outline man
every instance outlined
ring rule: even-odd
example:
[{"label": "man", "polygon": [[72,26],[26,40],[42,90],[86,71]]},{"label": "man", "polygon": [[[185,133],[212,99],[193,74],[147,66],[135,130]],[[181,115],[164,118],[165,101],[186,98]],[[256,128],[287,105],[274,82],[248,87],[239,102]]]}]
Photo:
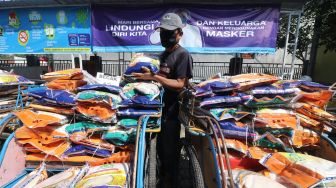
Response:
[{"label": "man", "polygon": [[188,51],[178,44],[183,34],[182,29],[183,25],[180,17],[173,13],[167,13],[162,17],[160,25],[155,29],[159,29],[161,45],[166,49],[160,56],[160,69],[159,74],[153,75],[147,68],[143,68],[145,73],[135,73],[134,76],[139,79],[146,80],[153,80],[162,84],[165,89],[165,92],[163,98],[164,106],[162,116],[162,125],[160,134],[158,140],[158,151],[162,166],[161,173],[163,181],[165,185],[160,185],[160,187],[165,187],[168,183],[176,185],[176,178],[178,163],[179,152],[178,149],[178,143],[180,136],[180,123],[178,119],[179,106],[178,101],[178,95],[179,91],[188,85],[188,81],[192,76],[192,58]]},{"label": "man", "polygon": [[[183,47],[202,47],[202,40],[201,33],[200,29],[196,26],[189,24],[188,22],[191,18],[190,19],[190,14],[188,10],[184,9],[176,9],[172,11],[176,14],[181,18],[182,22],[182,30],[184,34],[184,36],[179,42],[179,44]],[[150,35],[149,40],[151,43],[152,44],[158,44],[160,41],[160,35],[158,31],[155,31]]]}]

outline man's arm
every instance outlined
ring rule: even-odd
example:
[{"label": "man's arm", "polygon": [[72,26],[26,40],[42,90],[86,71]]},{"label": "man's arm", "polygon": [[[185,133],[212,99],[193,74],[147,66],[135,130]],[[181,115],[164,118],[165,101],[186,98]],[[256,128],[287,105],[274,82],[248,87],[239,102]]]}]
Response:
[{"label": "man's arm", "polygon": [[144,73],[133,73],[132,75],[136,77],[137,79],[146,80],[153,80],[157,82],[158,82],[164,86],[175,90],[179,90],[186,86],[187,86],[188,80],[188,78],[170,79],[164,77],[159,75],[153,75],[151,74],[149,69],[145,67],[141,68],[143,69]]},{"label": "man's arm", "polygon": [[187,82],[189,80],[186,78],[173,79],[169,79],[159,75],[155,75],[153,76],[153,80],[154,80],[158,82],[164,86],[172,89],[177,90],[183,89],[183,87],[187,86]]}]

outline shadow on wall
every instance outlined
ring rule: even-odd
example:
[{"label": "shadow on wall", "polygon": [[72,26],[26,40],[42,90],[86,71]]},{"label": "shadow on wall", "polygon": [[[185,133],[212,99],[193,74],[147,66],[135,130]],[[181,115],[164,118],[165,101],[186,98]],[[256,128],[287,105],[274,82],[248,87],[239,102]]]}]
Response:
[{"label": "shadow on wall", "polygon": [[331,52],[323,53],[324,49],[324,47],[322,47],[318,49],[317,60],[315,69],[314,73],[315,77],[315,81],[321,83],[328,85],[330,85],[336,82],[336,52]]}]

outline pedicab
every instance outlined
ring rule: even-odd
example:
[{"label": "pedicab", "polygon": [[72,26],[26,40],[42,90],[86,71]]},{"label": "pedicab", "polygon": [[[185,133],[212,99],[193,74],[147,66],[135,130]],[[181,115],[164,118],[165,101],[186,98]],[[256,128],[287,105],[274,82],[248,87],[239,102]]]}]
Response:
[{"label": "pedicab", "polygon": [[[4,71],[0,70],[0,120],[5,117],[12,111],[17,109],[21,109],[25,107],[28,102],[28,97],[23,94],[22,90],[34,84],[35,83],[21,76],[17,75]],[[8,123],[8,126],[4,126],[0,128],[1,142],[2,143],[10,134],[12,132],[16,129],[15,124],[13,121],[12,123]]]},{"label": "pedicab", "polygon": [[[325,98],[326,87],[316,83],[297,81],[282,81],[269,75],[251,74],[253,75],[240,75],[225,79],[209,80],[198,85],[181,92],[180,109],[180,119],[186,130],[186,145],[190,148],[188,153],[189,161],[193,160],[193,169],[190,174],[195,177],[191,180],[198,183],[192,187],[239,187],[243,186],[256,187],[263,187],[271,185],[276,187],[301,186],[314,186],[323,184],[333,186],[335,181],[335,171],[326,171],[327,165],[330,169],[335,166],[336,158],[336,145],[330,138],[335,132],[335,116],[323,110],[323,106],[329,101],[330,97]],[[314,179],[310,174],[306,178],[290,177],[276,170],[281,167],[275,165],[274,161],[280,158],[290,164],[300,164],[297,169],[285,165],[281,168],[289,171],[289,175],[291,170],[296,170],[318,174],[319,178]],[[285,178],[287,181],[281,182],[278,178]],[[278,180],[270,178],[270,174]],[[283,85],[289,87],[281,87],[277,84]],[[316,166],[316,161],[322,165]]]},{"label": "pedicab", "polygon": [[[2,160],[0,168],[1,186],[7,187],[33,185],[41,188],[47,185],[77,187],[99,185],[105,181],[111,185],[123,187],[151,187],[157,183],[156,146],[156,133],[160,131],[160,120],[162,104],[162,91],[158,93],[159,98],[150,95],[154,86],[160,88],[155,84],[147,83],[125,85],[126,91],[121,94],[120,88],[98,84],[91,84],[80,86],[76,80],[84,78],[79,69],[74,69],[45,74],[42,78],[49,82],[45,86],[28,88],[26,93],[35,99],[24,111],[15,111],[2,121],[3,128],[12,119],[19,119],[16,124],[20,128],[8,138],[1,152]],[[144,84],[138,89],[155,100],[143,100],[143,96],[134,96],[133,87]],[[116,116],[121,117],[137,117],[134,119],[120,118],[125,121],[118,121],[118,126],[107,127],[102,123],[111,123]],[[143,105],[143,101],[152,108],[140,110],[137,105]],[[14,169],[9,170],[13,165],[11,161],[14,155],[17,162]],[[106,174],[97,174],[101,168],[112,173]],[[124,145],[123,141],[131,144],[131,138],[135,138],[135,145]],[[122,104],[115,110],[108,107],[118,103]],[[118,129],[122,125],[130,131],[122,131]],[[119,102],[120,98],[114,94],[123,95],[123,100]],[[146,88],[152,89],[146,94]],[[105,141],[113,141],[113,145]],[[36,179],[37,173],[41,179]],[[103,179],[103,175],[110,176]],[[34,131],[40,133],[35,135]]]},{"label": "pedicab", "polygon": [[[160,127],[152,127],[148,126],[148,122],[149,118],[156,118],[160,123],[160,115],[155,116],[143,116],[139,119],[139,123],[136,138],[136,148],[134,156],[133,169],[129,174],[132,179],[130,183],[134,187],[150,187],[157,184],[158,179],[156,174],[158,166],[157,167],[156,140],[157,136],[156,133],[160,131]],[[0,155],[0,183],[2,187],[12,187],[34,170],[37,165],[27,164],[25,158],[25,153],[20,145],[15,140],[15,134],[11,133],[6,140],[2,148]],[[74,164],[56,166],[50,163],[53,166],[48,168],[48,174],[57,174],[74,165]],[[11,121],[16,119],[16,115],[10,114],[1,120],[0,127],[7,126]],[[42,164],[48,165],[48,161]],[[81,165],[79,162],[76,166]],[[145,136],[147,131],[147,139]]]}]

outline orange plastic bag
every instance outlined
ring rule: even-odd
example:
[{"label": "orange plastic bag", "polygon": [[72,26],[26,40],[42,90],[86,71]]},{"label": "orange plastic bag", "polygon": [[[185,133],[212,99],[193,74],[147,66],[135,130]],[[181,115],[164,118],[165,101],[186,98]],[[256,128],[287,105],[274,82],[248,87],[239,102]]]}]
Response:
[{"label": "orange plastic bag", "polygon": [[51,125],[55,126],[64,124],[68,121],[66,117],[58,114],[49,113],[45,112],[41,112],[37,113],[27,109],[28,110],[24,110],[13,113],[23,122],[24,126],[25,125],[29,128],[33,128],[44,127],[50,125]]},{"label": "orange plastic bag", "polygon": [[57,79],[74,80],[81,80],[85,77],[80,69],[67,69],[69,70],[64,70],[58,71],[47,73],[41,76],[41,78],[49,82],[50,81]]},{"label": "orange plastic bag", "polygon": [[82,102],[78,102],[76,110],[85,116],[94,120],[94,121],[98,121],[104,123],[112,123],[116,122],[116,110],[111,109],[111,107],[110,106],[99,103]]},{"label": "orange plastic bag", "polygon": [[113,152],[115,148],[115,146],[111,144],[100,138],[91,137],[89,138],[87,137],[87,133],[85,132],[76,132],[71,135],[70,134],[70,139],[73,143],[85,145],[93,147],[98,147],[102,149],[105,149],[110,150]]},{"label": "orange plastic bag", "polygon": [[253,73],[249,74],[241,74],[234,76],[233,76],[228,80],[234,83],[238,83],[240,86],[239,90],[247,90],[253,87],[261,85],[270,84],[277,82],[279,79],[276,77],[272,75],[256,73]]},{"label": "orange plastic bag", "polygon": [[[241,141],[234,139],[225,139],[225,143],[227,148],[230,149],[237,151],[245,155],[247,154],[248,146],[244,143]],[[219,143],[221,148],[223,148],[222,141],[220,138]],[[213,138],[213,142],[215,143],[215,141]]]},{"label": "orange plastic bag", "polygon": [[257,113],[255,126],[258,127],[262,127],[281,128],[289,128],[296,129],[297,127],[297,120],[295,116],[296,115],[284,113]]},{"label": "orange plastic bag", "polygon": [[49,144],[42,144],[38,141],[40,140],[32,139],[27,139],[25,140],[18,140],[19,143],[24,144],[29,144],[33,146],[35,148],[39,150],[43,153],[53,156],[54,156],[59,159],[62,159],[62,156],[65,151],[69,148],[71,144],[68,142],[67,141],[57,142]]},{"label": "orange plastic bag", "polygon": [[300,125],[304,127],[307,127],[312,128],[320,126],[321,123],[320,122],[310,118],[309,117],[299,113],[296,113],[296,114],[300,121]]},{"label": "orange plastic bag", "polygon": [[253,147],[249,147],[247,152],[249,157],[256,159],[260,159],[264,157],[266,155],[270,153],[274,153],[278,151],[277,150],[268,148],[263,148],[255,146],[251,146]]},{"label": "orange plastic bag", "polygon": [[318,135],[314,132],[306,129],[304,130],[295,130],[294,133],[292,141],[292,145],[297,148],[310,145],[317,145],[319,143],[320,139],[319,135]]},{"label": "orange plastic bag", "polygon": [[295,107],[297,112],[298,112],[311,118],[316,120],[325,121],[336,121],[336,117],[329,113],[323,110],[316,106],[310,104],[302,103],[297,103]]},{"label": "orange plastic bag", "polygon": [[332,96],[332,91],[326,90],[319,90],[321,91],[309,93],[305,92],[300,93],[301,97],[299,100],[299,102],[307,103],[315,105],[321,108],[323,108],[330,100]]},{"label": "orange plastic bag", "polygon": [[29,107],[34,109],[37,110],[45,111],[50,112],[61,114],[69,115],[73,115],[74,114],[74,110],[72,108],[68,108],[53,106],[47,106],[36,104],[29,104]]},{"label": "orange plastic bag", "polygon": [[68,136],[65,132],[61,132],[56,129],[54,129],[50,128],[49,130],[35,129],[29,129],[28,127],[24,126],[22,126],[15,131],[15,136],[18,141],[19,142],[25,140],[36,140],[36,142],[38,142],[42,144],[50,144],[55,142],[64,141],[65,141]]},{"label": "orange plastic bag", "polygon": [[[278,152],[280,153],[275,153],[264,156],[259,162],[266,167],[270,171],[284,178],[288,181],[300,187],[308,187],[313,186],[320,183],[327,187],[335,187],[336,169],[336,163],[320,158],[308,155],[301,154],[297,153],[290,153]],[[327,185],[330,183],[331,185]]]},{"label": "orange plastic bag", "polygon": [[50,89],[66,90],[71,91],[75,91],[78,87],[83,86],[87,84],[87,82],[83,80],[65,80],[57,79],[47,83],[46,86]]}]

